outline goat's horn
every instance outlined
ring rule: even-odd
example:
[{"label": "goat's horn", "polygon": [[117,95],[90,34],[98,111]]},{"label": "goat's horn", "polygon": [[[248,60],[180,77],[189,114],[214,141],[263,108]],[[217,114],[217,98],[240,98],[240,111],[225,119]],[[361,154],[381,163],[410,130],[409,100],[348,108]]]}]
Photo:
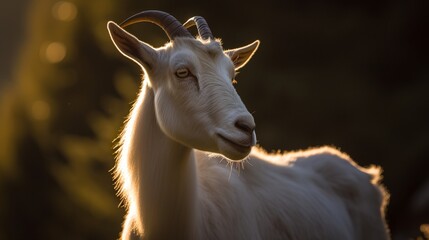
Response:
[{"label": "goat's horn", "polygon": [[202,39],[214,39],[214,38],[210,29],[207,23],[203,17],[199,16],[195,16],[191,18],[183,25],[186,28],[192,27],[192,26],[196,25],[199,34]]},{"label": "goat's horn", "polygon": [[189,37],[194,38],[189,32],[176,18],[169,14],[165,12],[154,10],[146,10],[148,11],[143,11],[132,16],[128,18],[120,24],[121,27],[125,27],[131,25],[135,23],[144,22],[150,22],[155,24],[162,28],[169,38],[171,40],[177,37]]}]

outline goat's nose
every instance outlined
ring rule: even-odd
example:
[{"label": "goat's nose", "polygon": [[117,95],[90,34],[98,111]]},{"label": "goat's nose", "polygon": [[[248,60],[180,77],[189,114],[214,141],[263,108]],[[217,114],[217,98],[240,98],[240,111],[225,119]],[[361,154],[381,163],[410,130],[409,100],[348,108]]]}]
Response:
[{"label": "goat's nose", "polygon": [[255,124],[253,119],[254,118],[250,116],[248,117],[241,117],[236,120],[234,125],[239,129],[244,132],[250,135],[252,135],[255,128]]}]

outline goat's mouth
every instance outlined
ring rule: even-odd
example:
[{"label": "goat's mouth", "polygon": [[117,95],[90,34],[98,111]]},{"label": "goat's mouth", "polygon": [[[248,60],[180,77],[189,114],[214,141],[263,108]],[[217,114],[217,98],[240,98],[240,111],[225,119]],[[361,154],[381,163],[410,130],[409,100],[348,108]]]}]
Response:
[{"label": "goat's mouth", "polygon": [[228,144],[227,145],[231,147],[236,151],[240,153],[248,153],[253,145],[251,140],[249,143],[244,143],[237,141],[232,140],[229,138],[221,134],[217,134],[220,139],[221,139]]}]

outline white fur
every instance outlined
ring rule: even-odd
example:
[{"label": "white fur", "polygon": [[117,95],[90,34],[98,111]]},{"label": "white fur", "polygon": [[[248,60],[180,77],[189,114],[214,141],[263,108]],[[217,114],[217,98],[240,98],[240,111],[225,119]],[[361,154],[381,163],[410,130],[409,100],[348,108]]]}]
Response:
[{"label": "white fur", "polygon": [[[237,151],[219,137],[220,133],[235,141],[245,144],[256,141],[254,132],[250,135],[244,133],[233,124],[239,118],[250,126],[253,120],[233,88],[231,80],[234,76],[234,67],[229,57],[232,52],[223,53],[219,42],[214,42],[180,38],[160,49],[154,49],[146,44],[143,56],[132,55],[119,41],[127,39],[127,44],[134,44],[129,34],[110,22],[109,29],[113,41],[121,52],[141,65],[146,73],[141,90],[120,138],[116,174],[120,193],[124,200],[128,211],[121,239],[139,238],[150,239],[370,239],[389,239],[384,217],[384,211],[388,195],[378,183],[381,171],[378,167],[363,168],[358,166],[346,155],[331,147],[325,147],[282,154],[268,154],[255,146],[249,151]],[[194,78],[180,79],[174,76],[176,69],[183,66],[189,68],[198,80],[197,85]],[[244,54],[246,63],[258,46],[252,46],[251,53]],[[235,162],[224,157],[245,160]]]}]

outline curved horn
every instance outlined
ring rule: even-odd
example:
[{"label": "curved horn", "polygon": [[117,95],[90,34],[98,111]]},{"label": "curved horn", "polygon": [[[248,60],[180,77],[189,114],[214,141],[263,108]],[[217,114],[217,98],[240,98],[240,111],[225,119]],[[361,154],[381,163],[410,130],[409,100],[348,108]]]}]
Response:
[{"label": "curved horn", "polygon": [[192,26],[196,25],[199,34],[202,39],[214,39],[214,38],[210,29],[207,23],[203,17],[199,16],[195,16],[191,18],[183,25],[186,28],[192,27]]},{"label": "curved horn", "polygon": [[143,11],[132,16],[128,18],[120,24],[121,27],[125,27],[131,25],[135,23],[144,22],[150,22],[155,24],[162,28],[169,38],[171,40],[177,37],[189,37],[193,38],[193,37],[186,28],[184,28],[180,22],[176,18],[169,14],[165,12],[154,10],[146,10],[148,11]]}]

